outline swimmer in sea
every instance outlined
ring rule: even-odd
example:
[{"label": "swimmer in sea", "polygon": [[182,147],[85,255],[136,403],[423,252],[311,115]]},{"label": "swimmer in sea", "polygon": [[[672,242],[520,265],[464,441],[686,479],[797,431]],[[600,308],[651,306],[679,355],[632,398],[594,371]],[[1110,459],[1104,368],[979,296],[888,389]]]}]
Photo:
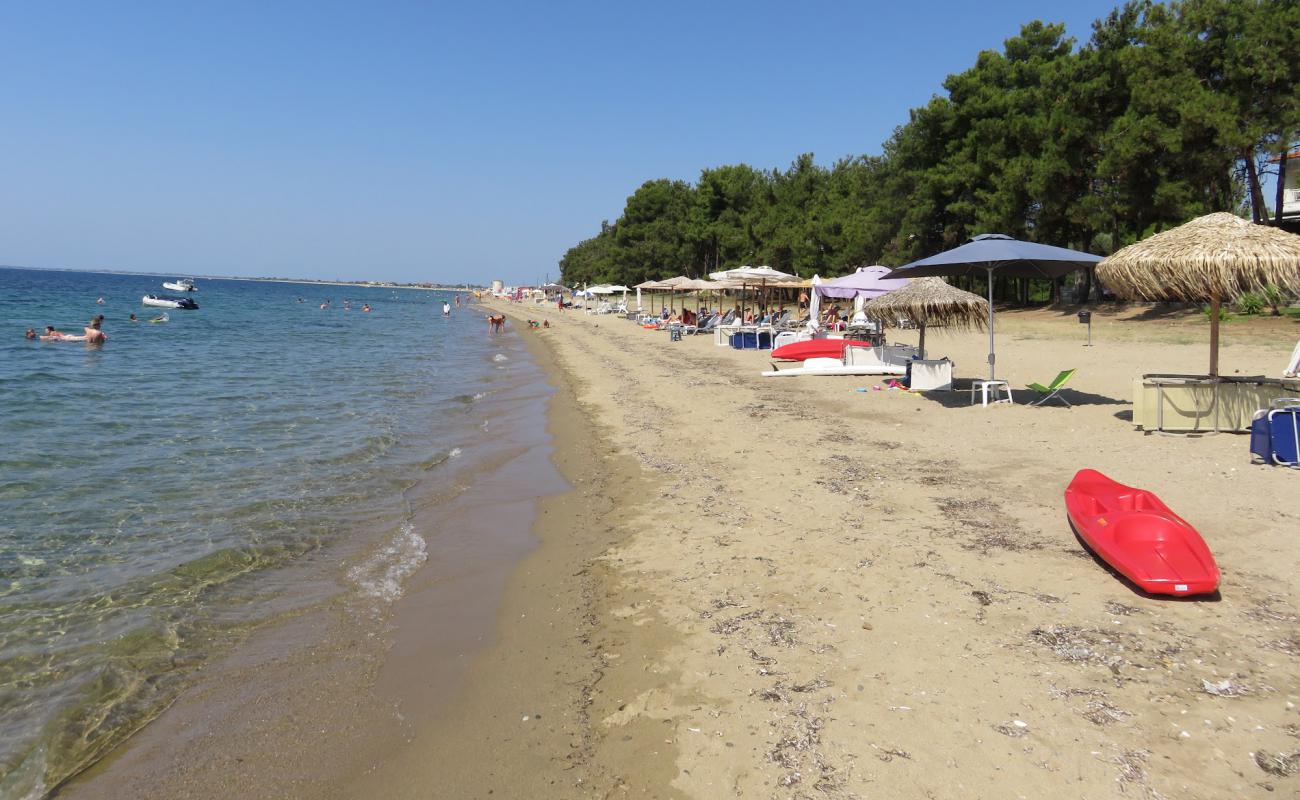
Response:
[{"label": "swimmer in sea", "polygon": [[134,322],[138,322],[137,316],[133,313],[131,313],[129,317],[129,321]]},{"label": "swimmer in sea", "polygon": [[101,295],[101,297],[97,298],[96,304],[100,305],[104,305],[105,303],[104,299]]},{"label": "swimmer in sea", "polygon": [[101,320],[95,317],[84,329],[84,337],[87,342],[91,344],[102,344],[107,341],[107,336],[101,329]]},{"label": "swimmer in sea", "polygon": [[369,312],[371,311],[371,307],[367,304],[363,304],[362,311],[365,312]]},{"label": "swimmer in sea", "polygon": [[25,331],[25,338],[29,340],[33,340],[37,338],[37,335],[34,329],[30,328]]},{"label": "swimmer in sea", "polygon": [[47,325],[44,334],[39,337],[42,341],[58,340],[63,338],[68,335],[57,330],[51,325]]}]

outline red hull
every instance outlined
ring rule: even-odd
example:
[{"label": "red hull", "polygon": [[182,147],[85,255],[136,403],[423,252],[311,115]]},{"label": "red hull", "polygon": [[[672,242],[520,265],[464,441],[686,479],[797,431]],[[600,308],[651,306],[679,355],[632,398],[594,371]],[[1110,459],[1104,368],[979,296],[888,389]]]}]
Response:
[{"label": "red hull", "polygon": [[1097,471],[1085,469],[1078,472],[1065,491],[1065,503],[1070,518],[1081,537],[1098,556],[1145,591],[1153,594],[1190,595],[1213,593],[1219,585],[1220,572],[1209,549],[1195,528],[1176,515],[1154,493],[1117,483]]},{"label": "red hull", "polygon": [[844,349],[848,346],[871,346],[867,342],[845,339],[831,339],[827,338],[798,341],[779,347],[772,351],[771,358],[778,360],[801,361],[811,358],[843,358]]}]

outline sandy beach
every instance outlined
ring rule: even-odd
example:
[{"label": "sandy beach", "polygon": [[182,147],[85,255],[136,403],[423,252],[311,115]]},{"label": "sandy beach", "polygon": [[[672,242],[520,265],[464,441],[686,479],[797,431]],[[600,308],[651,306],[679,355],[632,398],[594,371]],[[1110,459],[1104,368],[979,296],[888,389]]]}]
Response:
[{"label": "sandy beach", "polygon": [[[1131,380],[1145,372],[1203,372],[1207,348],[1202,315],[1151,308],[1097,314],[1092,348],[1070,311],[1040,310],[999,314],[999,368],[1017,387],[1077,366],[1070,407],[970,407],[965,392],[935,397],[869,389],[878,382],[857,378],[762,379],[766,355],[715,347],[710,336],[674,343],[621,319],[504,303],[510,316],[548,320],[550,329],[521,331],[548,344],[587,417],[586,438],[639,465],[637,481],[607,480],[608,512],[595,508],[585,525],[626,532],[595,562],[603,571],[591,634],[602,678],[583,699],[596,749],[555,797],[586,787],[595,795],[795,797],[1259,797],[1300,794],[1289,755],[1300,749],[1296,529],[1293,474],[1250,464],[1243,435],[1189,437],[1142,434],[1129,423]],[[1168,601],[1141,596],[1104,569],[1078,544],[1065,517],[1061,491],[1083,466],[1152,490],[1200,528],[1225,576],[1218,600]],[[1258,320],[1225,328],[1222,362],[1226,373],[1279,374],[1297,334],[1288,320]],[[930,351],[953,357],[963,378],[984,373],[982,335],[930,333]]]},{"label": "sandy beach", "polygon": [[[392,643],[380,658],[343,669],[351,650],[243,658],[244,697],[234,705],[192,692],[117,757],[70,788],[73,797],[933,797],[1300,797],[1294,753],[1300,750],[1300,602],[1295,599],[1294,474],[1249,463],[1245,436],[1146,436],[1129,423],[1131,379],[1143,373],[1204,370],[1206,325],[1199,315],[1138,309],[1097,315],[1090,349],[1071,312],[1043,310],[999,314],[999,369],[1016,387],[1076,366],[1072,407],[970,406],[965,392],[928,396],[871,389],[879,380],[836,378],[763,379],[768,354],[719,348],[705,335],[676,343],[622,319],[501,302],[512,336],[521,336],[556,388],[550,404],[551,457],[570,487],[540,487],[535,519],[484,506],[464,512],[486,529],[532,529],[537,549],[460,593],[432,565],[416,573],[391,619]],[[1061,491],[1084,466],[1154,491],[1202,532],[1224,571],[1221,598],[1161,601],[1136,593],[1083,551],[1065,518]],[[1277,374],[1295,342],[1294,322],[1258,320],[1226,327],[1221,362],[1227,372]],[[984,372],[984,336],[931,331],[931,354],[952,356],[963,379]],[[261,669],[277,666],[309,676],[273,713],[258,713],[278,679],[256,690]],[[185,741],[185,725],[215,714],[228,717],[197,741]],[[551,328],[529,329],[526,318],[549,321]],[[449,603],[466,610],[443,622]]]}]

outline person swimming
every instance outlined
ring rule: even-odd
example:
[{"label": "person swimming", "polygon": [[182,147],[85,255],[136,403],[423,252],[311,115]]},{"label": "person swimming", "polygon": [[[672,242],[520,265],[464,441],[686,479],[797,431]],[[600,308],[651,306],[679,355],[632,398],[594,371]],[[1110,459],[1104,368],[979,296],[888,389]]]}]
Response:
[{"label": "person swimming", "polygon": [[134,313],[131,313],[129,317],[129,321],[133,322],[137,322],[139,321],[137,317]]},{"label": "person swimming", "polygon": [[164,323],[169,322],[169,315],[165,312],[159,316],[148,320],[152,323]]},{"label": "person swimming", "polygon": [[29,340],[33,340],[37,338],[37,335],[34,329],[28,328],[25,333],[25,338]]},{"label": "person swimming", "polygon": [[101,329],[102,322],[100,318],[94,318],[90,322],[84,329],[84,337],[87,342],[93,344],[102,344],[106,342],[108,337]]},{"label": "person swimming", "polygon": [[365,312],[369,312],[371,311],[371,307],[367,304],[363,304],[362,311]]}]

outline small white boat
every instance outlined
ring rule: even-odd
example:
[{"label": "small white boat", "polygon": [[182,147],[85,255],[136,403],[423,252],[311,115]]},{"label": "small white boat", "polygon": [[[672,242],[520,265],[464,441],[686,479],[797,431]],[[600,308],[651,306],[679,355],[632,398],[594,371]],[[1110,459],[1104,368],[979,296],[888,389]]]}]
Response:
[{"label": "small white boat", "polygon": [[164,295],[157,295],[149,294],[142,297],[142,304],[148,306],[176,309],[196,309],[200,306],[192,299],[187,297],[179,297]]},{"label": "small white boat", "polygon": [[191,292],[197,291],[197,287],[192,279],[177,279],[176,281],[166,282],[162,284],[163,288],[174,291]]}]

